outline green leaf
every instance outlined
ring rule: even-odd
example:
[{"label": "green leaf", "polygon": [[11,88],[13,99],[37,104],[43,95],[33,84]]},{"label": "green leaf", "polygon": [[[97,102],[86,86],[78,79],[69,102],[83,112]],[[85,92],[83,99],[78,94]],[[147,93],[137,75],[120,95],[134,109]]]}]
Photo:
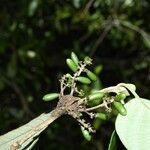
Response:
[{"label": "green leaf", "polygon": [[29,17],[33,16],[39,4],[39,1],[37,0],[32,0],[29,5],[28,10],[28,16],[31,16]]},{"label": "green leaf", "polygon": [[81,0],[73,0],[73,4],[75,8],[80,8],[81,4]]},{"label": "green leaf", "polygon": [[149,49],[150,47],[150,35],[145,32],[143,32],[142,36],[143,34],[143,40],[145,44]]},{"label": "green leaf", "polygon": [[11,57],[11,59],[9,63],[8,62],[7,72],[7,76],[11,78],[14,78],[16,76],[17,72],[17,57],[16,53],[13,53]]},{"label": "green leaf", "polygon": [[148,150],[150,147],[150,101],[145,99],[139,98],[135,98],[126,103],[125,106],[128,112],[126,116],[124,116],[118,115],[115,125],[117,133],[120,139],[124,145],[128,150]]},{"label": "green leaf", "polygon": [[51,94],[46,94],[43,98],[44,101],[50,101],[55,99],[59,97],[59,93],[49,93]]},{"label": "green leaf", "polygon": [[115,129],[112,133],[111,138],[109,144],[108,150],[117,150],[117,135]]}]

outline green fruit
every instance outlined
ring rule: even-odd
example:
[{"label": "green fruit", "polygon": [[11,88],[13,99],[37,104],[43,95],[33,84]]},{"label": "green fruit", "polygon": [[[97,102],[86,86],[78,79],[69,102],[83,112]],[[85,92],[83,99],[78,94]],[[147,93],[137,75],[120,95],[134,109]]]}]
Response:
[{"label": "green fruit", "polygon": [[116,96],[114,100],[120,102],[120,101],[125,99],[126,98],[126,94],[125,93],[121,93],[117,95]]},{"label": "green fruit", "polygon": [[78,66],[79,61],[77,56],[73,51],[71,54],[71,58],[76,65]]},{"label": "green fruit", "polygon": [[88,101],[88,105],[91,106],[95,106],[100,104],[101,102],[102,104],[103,99],[101,98],[102,99],[97,99],[90,101]]},{"label": "green fruit", "polygon": [[82,127],[81,126],[81,130],[84,137],[87,141],[90,141],[91,140],[91,136],[87,130]]},{"label": "green fruit", "polygon": [[102,113],[96,113],[95,118],[97,118],[103,120],[107,120],[107,118],[108,118],[106,114]]},{"label": "green fruit", "polygon": [[77,77],[76,80],[84,84],[90,84],[91,83],[90,79],[89,79],[85,77],[79,76],[81,77]]},{"label": "green fruit", "polygon": [[89,95],[88,99],[91,101],[92,100],[101,99],[104,95],[105,94],[101,92],[97,92],[95,93],[94,93],[90,95]]},{"label": "green fruit", "polygon": [[69,68],[74,72],[78,71],[77,70],[77,65],[73,62],[74,61],[70,59],[66,59],[66,62]]},{"label": "green fruit", "polygon": [[55,99],[59,97],[59,93],[49,93],[51,94],[46,94],[43,98],[44,101],[50,101]]},{"label": "green fruit", "polygon": [[127,113],[126,109],[122,103],[115,101],[114,100],[113,105],[115,108],[121,115],[126,116],[127,114]]},{"label": "green fruit", "polygon": [[95,74],[99,75],[101,72],[103,68],[103,66],[101,65],[99,65],[95,67],[94,70]]},{"label": "green fruit", "polygon": [[92,72],[89,70],[85,73],[87,73],[87,75],[91,80],[96,81],[97,79],[96,75]]}]

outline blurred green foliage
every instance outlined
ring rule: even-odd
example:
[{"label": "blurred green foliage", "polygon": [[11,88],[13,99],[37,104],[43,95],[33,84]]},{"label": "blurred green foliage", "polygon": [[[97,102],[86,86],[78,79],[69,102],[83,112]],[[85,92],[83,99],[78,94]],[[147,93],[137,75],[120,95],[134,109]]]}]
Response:
[{"label": "blurred green foliage", "polygon": [[[0,65],[0,135],[23,124],[44,111],[50,111],[57,103],[43,103],[42,96],[49,92],[59,91],[59,84],[58,80],[62,73],[68,71],[64,61],[73,49],[81,58],[87,55],[93,58],[95,66],[102,65],[104,70],[95,68],[95,72],[101,72],[99,76],[100,78],[96,87],[109,86],[114,85],[120,82],[129,82],[134,83],[137,87],[140,96],[150,98],[149,92],[150,78],[150,21],[149,16],[150,4],[149,0],[108,0],[104,1],[100,0],[44,0],[17,0],[13,1],[9,0],[0,0]],[[88,142],[84,141],[79,128],[76,122],[68,117],[63,117],[56,122],[42,134],[40,140],[35,149],[78,149],[106,149],[111,132],[113,129],[113,121],[106,122],[102,122],[100,127],[92,142]]]}]

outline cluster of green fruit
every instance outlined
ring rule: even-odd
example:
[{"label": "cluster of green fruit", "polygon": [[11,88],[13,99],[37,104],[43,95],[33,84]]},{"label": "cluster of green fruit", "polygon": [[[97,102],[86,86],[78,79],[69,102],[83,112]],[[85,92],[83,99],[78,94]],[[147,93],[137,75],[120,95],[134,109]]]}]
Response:
[{"label": "cluster of green fruit", "polygon": [[[125,116],[127,113],[127,112],[123,104],[122,105],[122,101],[126,98],[126,94],[122,93],[120,93],[116,95],[112,104],[113,104],[113,106],[121,115]],[[80,62],[77,56],[73,51],[71,54],[71,58],[66,59],[66,62],[68,66],[72,71],[76,73],[80,68]],[[87,74],[87,77],[82,76],[78,76],[74,79],[84,84],[90,84],[92,80],[93,81],[96,81],[97,79],[96,75],[94,73],[87,69],[82,70]],[[104,95],[105,97],[105,93],[99,92],[95,92],[88,96],[87,98],[90,104],[91,101],[95,101],[99,102],[96,104],[100,104],[103,100]],[[51,94],[46,94],[43,98],[44,101],[48,101],[53,100],[59,97],[60,93],[49,93]],[[89,57],[85,57],[84,62],[87,66],[87,64],[91,64],[91,59]],[[97,117],[102,119],[106,118],[105,114],[101,113],[96,115]],[[68,74],[68,75],[72,76],[69,74]]]},{"label": "cluster of green fruit", "polygon": [[[68,66],[72,71],[76,73],[79,68],[80,70],[80,64],[79,60],[77,56],[73,51],[71,54],[71,58],[66,59],[66,62]],[[83,76],[77,76],[75,79],[75,81],[77,81],[84,84],[90,84],[92,80],[93,81],[96,81],[97,79],[96,75],[94,73],[87,69],[86,69],[83,71],[87,73],[85,74],[87,74],[88,78]],[[46,94],[43,98],[44,101],[48,101],[53,100],[59,97],[60,94],[58,93],[49,93],[51,94]],[[85,65],[86,64],[90,64],[91,63],[91,59],[88,57],[87,56],[84,60]],[[70,74],[66,74],[67,77],[71,77],[71,75]]]},{"label": "cluster of green fruit", "polygon": [[[127,115],[127,112],[123,104],[122,103],[125,99],[126,98],[126,94],[122,93],[120,93],[116,95],[113,102],[112,103],[113,106],[118,112],[119,113],[124,116]],[[93,100],[91,101],[98,99],[100,104],[100,101],[101,103],[105,94],[101,92],[96,92],[98,93],[94,93],[89,96],[89,100]],[[98,119],[103,120],[107,120],[108,118],[108,114],[107,114],[103,112],[98,112],[95,114],[95,118]],[[92,137],[88,130],[87,130],[82,127],[81,126],[81,130],[84,137],[87,141],[90,141]]]},{"label": "cluster of green fruit", "polygon": [[[76,54],[73,52],[71,54],[71,58],[66,59],[66,62],[68,66],[73,72],[77,72],[77,71],[80,67],[80,63],[78,58]],[[86,73],[88,77],[89,78],[81,76],[80,76],[76,78],[76,81],[78,81],[84,84],[90,84],[92,79],[92,81],[94,81],[98,80],[97,79],[96,75],[94,73],[87,69],[85,69],[84,72],[86,72]],[[86,64],[90,64],[91,62],[90,58],[89,57],[85,57],[84,62]]]},{"label": "cluster of green fruit", "polygon": [[[128,114],[127,113],[126,109],[123,104],[125,99],[127,95],[124,93],[121,93],[117,94],[114,98],[114,102],[113,100],[112,105],[118,112],[119,113],[124,116]],[[106,96],[106,93],[100,92],[96,92],[88,96],[89,103],[95,101],[94,105],[95,104],[96,105],[100,104],[103,100],[103,97]]]},{"label": "cluster of green fruit", "polygon": [[[96,81],[97,79],[96,75],[92,72],[86,68],[85,67],[86,65],[90,65],[91,64],[91,60],[89,57],[85,57],[84,61],[79,61],[78,57],[77,56],[73,51],[71,54],[71,58],[66,59],[66,62],[69,68],[74,72],[74,76],[71,76],[71,75],[67,73],[66,76],[67,78],[76,79],[74,80],[84,84],[90,84],[92,80],[93,81]],[[118,112],[119,113],[124,116],[127,115],[127,112],[123,104],[124,99],[126,98],[126,94],[124,93],[118,93],[114,98],[114,102],[113,100],[112,105]],[[94,105],[95,106],[100,104],[103,102],[103,98],[110,95],[107,95],[107,93],[99,92],[95,92],[87,96],[88,103],[92,102]],[[60,93],[49,93],[51,94],[46,94],[43,98],[44,101],[50,101],[55,99],[59,97],[60,95]],[[104,112],[96,112],[95,114],[95,118],[98,119],[103,120],[107,120],[108,118],[108,114]],[[82,127],[81,126],[81,130],[85,139],[89,141],[91,140],[91,136],[88,130],[87,130]],[[84,72],[86,73],[87,77],[81,76],[80,77],[81,72]],[[83,65],[85,65],[84,68],[83,67],[82,69]],[[80,74],[77,73],[79,73],[80,71]],[[81,69],[83,70],[80,70]]]}]

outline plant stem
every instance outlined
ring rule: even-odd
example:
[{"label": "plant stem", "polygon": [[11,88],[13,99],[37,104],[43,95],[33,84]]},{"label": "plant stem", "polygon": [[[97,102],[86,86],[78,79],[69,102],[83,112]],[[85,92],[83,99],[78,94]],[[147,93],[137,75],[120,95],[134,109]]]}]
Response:
[{"label": "plant stem", "polygon": [[84,70],[86,66],[86,64],[82,64],[81,62],[81,66],[79,70],[79,71],[74,74],[72,82],[72,88],[70,94],[71,95],[73,95],[74,91],[75,91],[76,83],[75,81],[76,77],[80,76],[80,75]]},{"label": "plant stem", "polygon": [[100,104],[96,106],[89,108],[86,109],[86,111],[90,111],[95,110],[102,107],[105,107],[106,105],[107,104],[104,103]]}]

